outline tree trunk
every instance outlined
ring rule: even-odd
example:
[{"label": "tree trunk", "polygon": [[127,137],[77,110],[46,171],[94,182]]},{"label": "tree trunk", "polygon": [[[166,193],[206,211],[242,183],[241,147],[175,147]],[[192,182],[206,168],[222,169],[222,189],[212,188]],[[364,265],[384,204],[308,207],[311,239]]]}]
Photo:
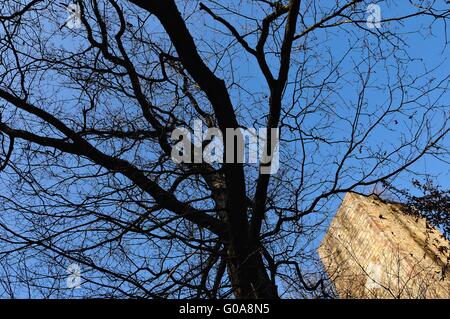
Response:
[{"label": "tree trunk", "polygon": [[270,280],[263,262],[261,252],[255,252],[247,256],[244,262],[240,264],[238,262],[238,258],[234,257],[233,250],[228,248],[229,257],[230,255],[227,265],[227,269],[230,279],[235,297],[239,299],[277,299],[279,298],[276,285]]}]

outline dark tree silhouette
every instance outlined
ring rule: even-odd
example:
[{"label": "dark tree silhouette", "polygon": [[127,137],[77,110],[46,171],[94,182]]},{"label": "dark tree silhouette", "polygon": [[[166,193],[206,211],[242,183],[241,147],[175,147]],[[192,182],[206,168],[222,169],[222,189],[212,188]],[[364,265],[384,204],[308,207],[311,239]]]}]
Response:
[{"label": "dark tree silhouette", "polygon": [[[0,5],[0,255],[1,296],[59,297],[82,296],[106,297],[173,298],[265,298],[327,296],[327,286],[314,250],[337,199],[347,191],[362,189],[413,171],[416,163],[429,154],[438,157],[447,156],[444,142],[448,129],[448,110],[445,106],[449,81],[444,59],[437,59],[434,66],[422,62],[408,45],[412,33],[416,44],[437,32],[444,53],[449,9],[442,1],[409,1],[396,10],[396,1],[372,1],[385,7],[379,29],[366,25],[368,1],[270,0],[216,1],[176,0],[101,0],[73,1],[81,10],[72,12],[71,19],[80,19],[80,28],[66,24],[68,12],[60,0],[4,0]],[[176,163],[171,160],[173,128],[190,126],[199,118],[205,127],[232,128],[280,128],[280,170],[275,174],[261,174],[258,165],[239,163]],[[67,266],[74,263],[80,265],[82,289],[66,287]]]}]

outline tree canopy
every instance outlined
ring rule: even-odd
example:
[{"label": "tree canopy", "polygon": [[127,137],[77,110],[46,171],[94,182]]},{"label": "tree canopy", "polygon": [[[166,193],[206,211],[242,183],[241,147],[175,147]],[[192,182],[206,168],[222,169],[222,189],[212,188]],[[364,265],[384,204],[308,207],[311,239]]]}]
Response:
[{"label": "tree canopy", "polygon": [[[77,296],[159,298],[251,298],[328,297],[332,295],[315,250],[327,224],[344,192],[364,191],[386,181],[395,186],[398,176],[412,176],[421,170],[421,160],[431,159],[443,167],[448,164],[448,94],[447,27],[450,11],[444,1],[406,1],[252,0],[202,1],[192,0],[102,0],[74,1],[69,10],[59,0],[3,0],[0,9],[0,296],[67,297]],[[231,129],[246,128],[279,128],[279,170],[274,174],[261,174],[262,163],[176,163],[171,159],[173,129],[183,127],[191,129],[195,120],[201,120],[205,128]],[[82,289],[72,289],[66,285],[68,265],[80,265]],[[368,23],[368,4],[377,4],[381,9],[380,26]]]}]

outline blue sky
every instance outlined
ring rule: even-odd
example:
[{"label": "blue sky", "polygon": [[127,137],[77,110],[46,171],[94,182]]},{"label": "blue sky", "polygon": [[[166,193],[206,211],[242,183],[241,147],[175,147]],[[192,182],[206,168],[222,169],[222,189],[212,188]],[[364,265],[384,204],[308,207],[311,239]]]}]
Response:
[{"label": "blue sky", "polygon": [[[294,52],[294,61],[290,76],[293,83],[296,76],[295,71],[306,65],[311,68],[317,67],[316,74],[311,83],[326,77],[329,67],[328,61],[337,61],[345,56],[341,66],[340,82],[336,84],[337,90],[320,95],[327,103],[327,113],[318,112],[305,117],[302,126],[312,131],[323,123],[325,114],[334,111],[343,118],[334,121],[330,120],[333,125],[326,133],[330,139],[337,139],[348,136],[348,124],[344,120],[353,116],[360,87],[354,73],[344,73],[359,64],[361,73],[366,72],[368,63],[363,56],[378,43],[376,37],[367,37],[365,42],[361,40],[367,35],[367,31],[351,26],[344,26],[336,31],[318,30],[312,33],[307,43],[313,43],[309,52],[318,52],[317,56],[307,55],[311,64],[305,63],[306,54],[301,50]],[[404,48],[413,60],[403,65],[405,73],[411,76],[422,74],[433,69],[433,73],[425,78],[445,79],[449,75],[450,65],[448,61],[449,52],[446,44],[446,26],[441,22],[435,22],[429,30],[426,26],[431,20],[427,17],[408,20],[402,24],[394,23],[382,23],[381,31],[394,30],[402,33],[405,41],[396,53],[400,59],[405,57]],[[235,55],[224,54],[215,70],[217,75],[223,77],[229,85],[236,79],[242,87],[230,86],[229,90],[242,125],[258,127],[265,124],[263,115],[267,110],[267,87],[256,65],[254,58],[242,52],[241,48],[237,45],[229,50]],[[200,13],[196,13],[188,20],[190,29],[194,36],[201,52],[212,69],[215,65],[216,57],[208,55],[209,45],[218,48],[227,46],[233,39],[212,30],[223,30],[216,22]],[[391,58],[385,65],[382,61],[373,61],[375,74],[364,100],[366,110],[376,113],[386,106],[388,92],[376,87],[386,83],[388,75],[394,76],[389,81],[394,87],[397,83],[395,76],[396,66]],[[432,157],[426,157],[411,167],[416,173],[407,172],[396,177],[395,182],[396,186],[410,188],[412,178],[417,177],[417,173],[431,174],[442,187],[449,188],[450,184],[448,163]],[[369,140],[372,146],[377,145],[388,150],[394,146],[404,130],[414,125],[408,118],[414,111],[410,110],[403,116],[390,119],[388,127],[374,131]],[[76,36],[76,31],[59,28],[66,16],[66,12],[61,8],[59,20],[49,28],[53,46],[73,50],[86,44],[82,37]],[[320,151],[314,158],[315,163],[311,166],[318,171],[314,176],[325,179],[335,167],[330,163],[330,159],[341,151],[323,144]],[[448,111],[449,91],[440,90],[422,99],[421,103],[433,103],[438,100],[438,104],[446,108],[446,112],[437,112],[435,116],[430,118],[431,128],[436,129],[442,124]],[[408,1],[388,1],[380,3],[382,11],[382,18],[408,14],[412,9]],[[63,98],[75,97],[79,92],[64,88],[58,80],[48,77],[48,85],[44,89],[49,96],[58,95]],[[317,88],[308,88],[301,92],[297,107],[301,109],[317,92]],[[337,197],[325,205],[323,209],[326,217],[331,218],[341,199]],[[64,112],[76,115],[80,107],[75,100],[66,101]],[[281,151],[286,155],[302,156],[297,144],[293,143]],[[289,97],[297,87],[291,82],[286,90],[284,105],[287,109],[290,105]],[[96,189],[90,183],[81,183],[76,185],[85,195]],[[154,19],[150,19],[147,27],[161,32],[161,27]],[[269,55],[268,59],[273,70],[277,69],[277,58]],[[244,20],[232,21],[243,31],[248,22]],[[363,163],[356,161],[351,161],[355,175]],[[244,3],[239,9],[243,13],[250,11],[250,7]],[[391,53],[392,48],[384,42],[381,49]],[[323,218],[323,215],[311,215],[310,222]],[[227,66],[233,63],[235,73],[231,75]],[[188,11],[198,5],[198,1],[191,1],[188,6],[192,7]],[[400,96],[397,90],[393,101],[398,103]],[[289,201],[289,192],[285,193],[280,198]],[[227,0],[222,3],[236,5],[236,1]],[[450,141],[444,140],[444,148],[448,150]],[[9,189],[4,179],[0,188]],[[409,93],[413,96],[419,94],[417,88]],[[254,174],[256,167],[248,169],[248,174]],[[349,174],[344,182],[350,182],[353,175]],[[315,235],[314,246],[322,237]],[[104,101],[112,104],[120,102],[110,99]],[[298,176],[293,176],[293,183],[298,182]],[[307,150],[312,153],[314,149],[312,144]],[[361,127],[369,123],[362,120]],[[164,34],[154,34],[155,39]],[[293,123],[295,119],[289,119],[287,123]],[[249,42],[255,41],[249,36]],[[130,107],[127,112],[133,112]],[[98,110],[102,110],[101,104]]]}]

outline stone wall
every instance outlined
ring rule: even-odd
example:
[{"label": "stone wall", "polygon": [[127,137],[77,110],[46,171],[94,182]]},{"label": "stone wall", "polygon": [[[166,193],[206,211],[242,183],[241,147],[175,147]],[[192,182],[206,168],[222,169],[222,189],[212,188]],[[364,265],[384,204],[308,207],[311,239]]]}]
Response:
[{"label": "stone wall", "polygon": [[338,293],[341,298],[450,298],[450,270],[448,266],[450,261],[450,247],[449,243],[440,232],[429,225],[425,219],[406,214],[400,204],[385,202],[374,196],[365,196],[354,193],[347,193],[326,234],[318,250],[319,255],[330,278],[333,282]]}]

